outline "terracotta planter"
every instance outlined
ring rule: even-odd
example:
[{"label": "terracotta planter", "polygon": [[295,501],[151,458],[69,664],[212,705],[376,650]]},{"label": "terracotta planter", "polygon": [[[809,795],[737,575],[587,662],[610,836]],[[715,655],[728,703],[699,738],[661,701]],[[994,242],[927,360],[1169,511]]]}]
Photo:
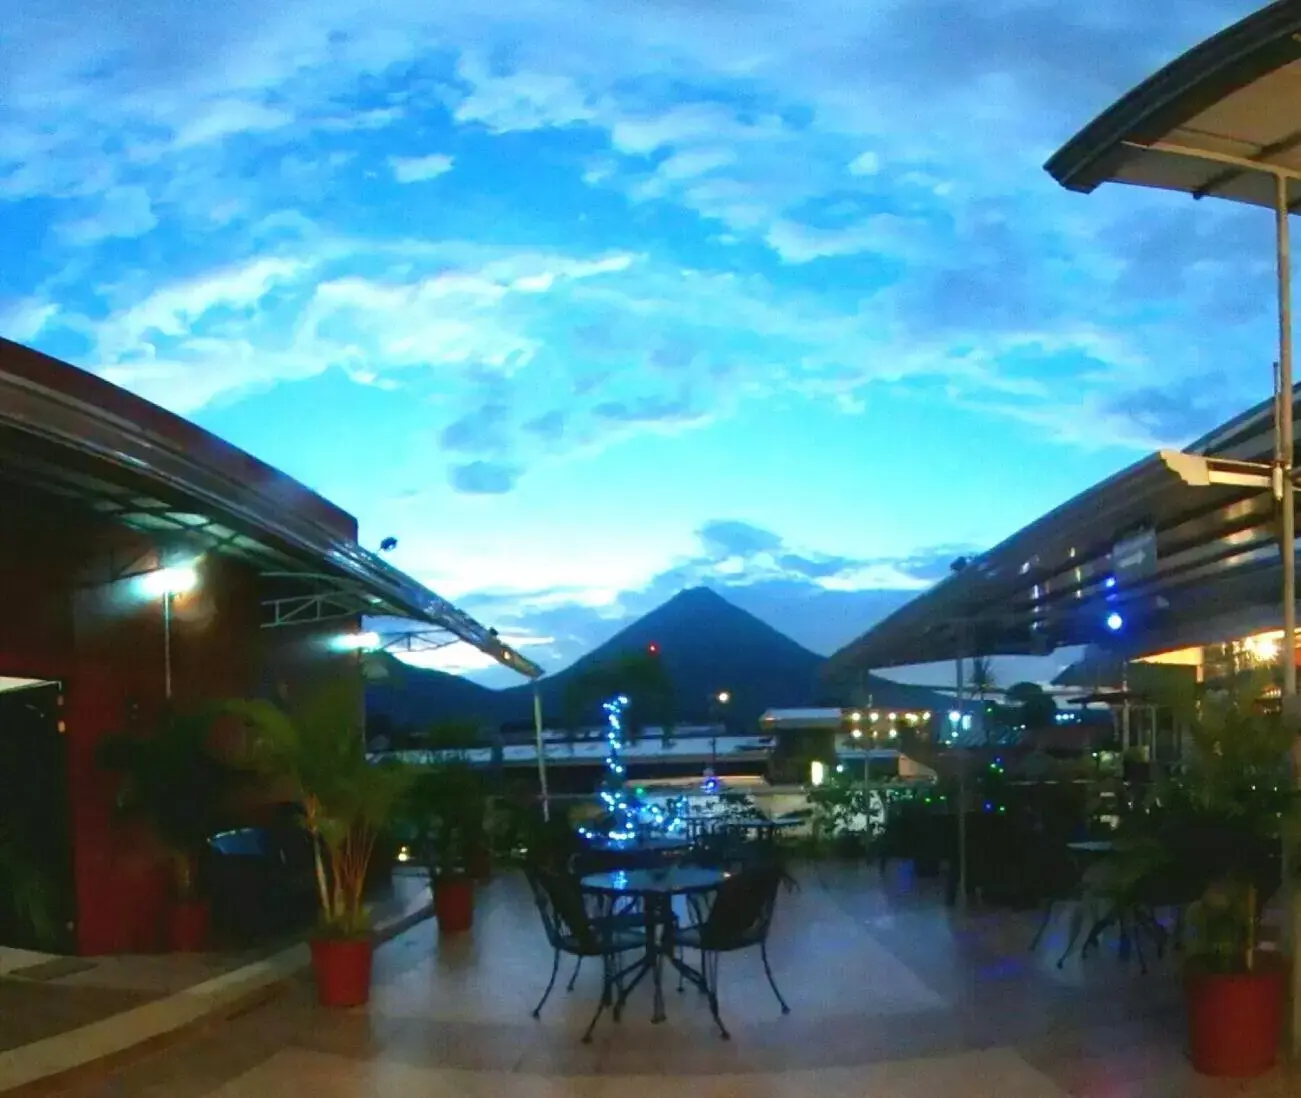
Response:
[{"label": "terracotta planter", "polygon": [[202,952],[207,947],[210,921],[210,906],[206,900],[178,900],[173,903],[168,912],[167,940],[170,951],[182,953]]},{"label": "terracotta planter", "polygon": [[474,899],[473,882],[467,878],[438,879],[434,887],[434,905],[440,933],[461,933],[469,930],[473,922],[473,907]]},{"label": "terracotta planter", "polygon": [[343,1008],[364,1005],[369,1000],[373,957],[373,944],[369,937],[357,938],[314,938],[310,944],[319,1002],[324,1006]]},{"label": "terracotta planter", "polygon": [[1253,972],[1219,973],[1190,969],[1185,978],[1188,1017],[1190,1058],[1197,1072],[1212,1076],[1243,1078],[1261,1075],[1276,1063],[1284,1012],[1286,979],[1284,967],[1272,959],[1262,959]]}]

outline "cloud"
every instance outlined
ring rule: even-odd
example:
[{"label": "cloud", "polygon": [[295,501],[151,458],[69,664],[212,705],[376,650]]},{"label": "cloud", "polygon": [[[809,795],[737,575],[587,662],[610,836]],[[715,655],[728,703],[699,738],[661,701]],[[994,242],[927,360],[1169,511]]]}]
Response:
[{"label": "cloud", "polygon": [[[399,4],[377,17],[344,0],[262,9],[243,0],[195,13],[165,2],[107,23],[78,0],[60,0],[14,28],[0,49],[0,91],[7,106],[0,148],[0,195],[93,203],[113,193],[119,216],[74,213],[62,241],[88,246],[146,231],[149,216],[194,240],[220,227],[225,248],[211,253],[210,271],[259,255],[250,227],[313,198],[246,171],[247,160],[292,143],[325,170],[384,159],[362,143],[400,123],[429,128],[449,118],[470,135],[572,137],[574,180],[610,194],[699,219],[700,240],[763,246],[790,269],[838,263],[838,283],[822,295],[751,269],[727,286],[707,280],[738,271],[732,259],[691,247],[688,221],[645,267],[683,268],[684,289],[667,293],[651,277],[620,289],[617,324],[635,343],[637,309],[665,313],[703,286],[728,320],[759,309],[813,316],[807,335],[788,322],[769,362],[758,349],[701,356],[733,380],[691,394],[701,416],[722,416],[741,393],[793,389],[854,408],[865,388],[885,378],[944,378],[943,397],[1070,440],[1080,433],[1045,392],[1002,399],[1023,380],[1008,361],[1045,346],[1062,383],[1101,409],[1118,393],[1160,386],[1171,347],[1185,348],[1189,317],[1203,305],[1256,333],[1268,323],[1256,273],[1241,279],[1244,251],[1214,248],[1232,214],[1186,203],[1178,216],[1197,231],[1169,222],[1170,200],[1064,196],[1040,172],[1041,158],[1078,123],[1175,51],[1249,9],[1246,0],[1198,0],[1164,16],[1113,0],[1087,12],[1047,0],[972,5],[891,0],[848,14],[832,3],[801,10],[783,1],[746,11],[675,4],[649,18],[642,7],[583,2],[576,13],[510,3],[489,13],[464,0],[427,9]],[[489,364],[514,371],[539,361],[555,333],[517,313],[511,292],[553,292],[558,273],[531,271],[509,286],[489,275],[469,314],[439,313],[428,304],[437,278],[425,270],[403,278],[372,256],[365,274],[334,272],[333,287],[305,291],[290,348],[269,348],[260,331],[226,318],[227,338],[250,345],[289,377],[303,376],[311,354],[341,360],[359,380],[417,364]],[[1242,346],[1242,335],[1189,348],[1199,376]],[[231,397],[216,377],[200,385],[152,367],[152,377],[175,376],[189,399]],[[316,182],[325,218],[342,217],[350,197]],[[404,332],[391,337],[359,315],[365,299]],[[605,406],[673,398],[663,392],[600,394]],[[338,341],[327,334],[347,307],[362,337]],[[1132,219],[1131,232],[1101,231],[1120,209]],[[1246,387],[1230,373],[1222,399],[1241,400]],[[1109,442],[1130,446],[1142,433],[1115,430]],[[129,378],[132,364],[108,357],[101,364]],[[441,154],[393,161],[442,167]],[[576,424],[565,435],[586,445],[593,433]],[[1179,306],[1172,301],[1182,276],[1191,290]],[[554,232],[555,250],[582,250]],[[826,216],[838,204],[853,216]]]},{"label": "cloud", "polygon": [[880,158],[875,152],[865,151],[857,156],[849,163],[848,168],[851,175],[860,176],[868,176],[877,174],[881,168]]},{"label": "cloud", "polygon": [[454,165],[454,157],[442,154],[432,154],[419,157],[388,157],[388,164],[397,182],[404,184],[428,181],[450,172]]},{"label": "cloud", "polygon": [[881,252],[894,253],[906,245],[908,225],[901,219],[887,213],[847,227],[826,229],[784,220],[775,221],[766,234],[765,241],[785,261],[791,263],[805,263],[822,258],[854,255],[865,252]]},{"label": "cloud", "polygon": [[496,495],[508,493],[513,490],[520,474],[520,469],[511,466],[487,461],[474,461],[466,464],[450,466],[448,475],[449,482],[456,492],[473,495]]},{"label": "cloud", "polygon": [[154,229],[158,223],[149,194],[140,186],[117,186],[105,191],[98,203],[99,208],[95,214],[61,224],[59,228],[60,235],[69,244],[81,246],[95,244],[107,239],[140,237]]},{"label": "cloud", "polygon": [[59,312],[58,306],[53,303],[32,299],[14,301],[7,305],[0,304],[0,338],[5,338],[16,342],[27,343],[35,340],[42,330],[56,318]]},{"label": "cloud", "polygon": [[439,440],[444,449],[464,454],[491,454],[501,452],[507,445],[504,434],[510,412],[504,403],[490,402],[454,421],[443,429]]},{"label": "cloud", "polygon": [[228,99],[205,105],[196,111],[195,115],[181,125],[175,136],[175,146],[179,149],[223,140],[231,136],[264,133],[284,128],[294,122],[294,116],[289,112],[259,103],[235,99]]},{"label": "cloud", "polygon": [[782,548],[784,542],[778,535],[749,523],[733,520],[713,520],[701,527],[698,534],[708,560],[722,560],[734,556],[752,556],[761,552],[776,552]]}]

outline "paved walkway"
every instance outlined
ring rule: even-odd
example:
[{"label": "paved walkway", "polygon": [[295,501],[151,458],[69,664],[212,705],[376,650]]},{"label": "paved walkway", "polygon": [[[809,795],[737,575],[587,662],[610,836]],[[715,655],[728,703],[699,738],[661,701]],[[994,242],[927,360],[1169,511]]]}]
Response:
[{"label": "paved walkway", "polygon": [[814,865],[801,870],[802,891],[781,897],[771,950],[774,971],[794,1011],[783,1018],[766,984],[757,955],[723,958],[722,1007],[735,1039],[719,1041],[699,995],[670,993],[666,1023],[651,1026],[649,995],[635,996],[622,1023],[602,1022],[590,1047],[578,1041],[599,990],[597,965],[583,971],[572,995],[559,988],[538,1022],[529,1015],[550,970],[550,957],[523,881],[500,876],[481,890],[475,930],[462,938],[440,942],[433,923],[419,924],[379,951],[375,998],[368,1010],[325,1012],[314,1005],[306,978],[276,1000],[97,1082],[86,1081],[70,1092],[77,1098],[363,1098],[432,1094],[484,1098],[541,1098],[546,1095],[776,1098],[797,1095],[878,1098],[1181,1098],[1234,1094],[1263,1098],[1297,1092],[1280,1075],[1245,1087],[1199,1080],[1183,1061],[1178,980],[1168,962],[1145,977],[1107,952],[1056,970],[1052,940],[1039,958],[1026,951],[1035,918],[998,913],[956,919],[902,875],[883,885],[874,870]]},{"label": "paved walkway", "polygon": [[[119,1055],[143,1043],[157,1041],[182,1028],[240,1008],[305,968],[309,960],[306,946],[293,938],[261,948],[200,955],[145,955],[84,958],[58,956],[0,948],[0,1092],[57,1075],[103,1057]],[[423,876],[396,878],[392,892],[377,902],[373,915],[381,933],[404,928],[428,913],[428,887]]]}]

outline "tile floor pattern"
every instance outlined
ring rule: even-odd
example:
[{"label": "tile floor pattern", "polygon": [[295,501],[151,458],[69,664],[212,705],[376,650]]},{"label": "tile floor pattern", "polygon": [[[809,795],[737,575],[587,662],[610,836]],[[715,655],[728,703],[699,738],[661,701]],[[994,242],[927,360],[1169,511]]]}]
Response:
[{"label": "tile floor pattern", "polygon": [[550,971],[550,954],[522,879],[504,874],[482,889],[473,933],[444,943],[426,921],[378,952],[374,1001],[366,1010],[327,1013],[314,1006],[306,979],[275,1000],[100,1081],[85,1081],[69,1092],[77,1098],[389,1098],[427,1094],[474,1098],[606,1097],[795,1098],[1197,1098],[1230,1094],[1269,1098],[1301,1090],[1301,1082],[1280,1075],[1245,1086],[1198,1080],[1182,1059],[1178,985],[1170,961],[1144,976],[1106,952],[1056,970],[1060,939],[1050,939],[1037,957],[1027,951],[1035,916],[990,913],[958,918],[903,873],[882,880],[875,869],[822,865],[800,868],[801,891],[780,898],[770,953],[776,975],[793,1010],[783,1018],[764,978],[757,954],[726,957],[722,963],[722,1008],[735,1039],[719,1041],[700,995],[668,990],[668,1021],[651,1026],[649,993],[635,995],[621,1024],[603,1020],[590,1047],[578,1042],[599,992],[598,966],[582,972],[572,995],[561,984],[538,1022],[529,1015]]},{"label": "tile floor pattern", "polygon": [[[256,946],[228,949],[206,954],[162,954],[72,958],[0,946],[0,1053],[88,1026],[119,1018],[124,1013],[184,994],[250,964],[272,958],[282,950],[297,943],[297,937],[288,936]],[[401,874],[376,904],[374,915],[377,924],[402,923],[429,902],[425,877]],[[4,1087],[4,1064],[0,1062],[0,1088]]]}]

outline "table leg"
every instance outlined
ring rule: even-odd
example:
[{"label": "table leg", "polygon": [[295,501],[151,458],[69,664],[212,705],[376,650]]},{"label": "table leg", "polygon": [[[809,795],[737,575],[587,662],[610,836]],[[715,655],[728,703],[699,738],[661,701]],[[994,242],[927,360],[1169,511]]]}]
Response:
[{"label": "table leg", "polygon": [[666,1016],[662,982],[662,953],[660,936],[666,916],[665,909],[667,905],[671,917],[671,898],[657,895],[653,898],[648,896],[646,900],[646,906],[648,913],[647,954],[653,969],[654,998],[653,1003],[652,1023],[657,1024],[665,1020]]}]

